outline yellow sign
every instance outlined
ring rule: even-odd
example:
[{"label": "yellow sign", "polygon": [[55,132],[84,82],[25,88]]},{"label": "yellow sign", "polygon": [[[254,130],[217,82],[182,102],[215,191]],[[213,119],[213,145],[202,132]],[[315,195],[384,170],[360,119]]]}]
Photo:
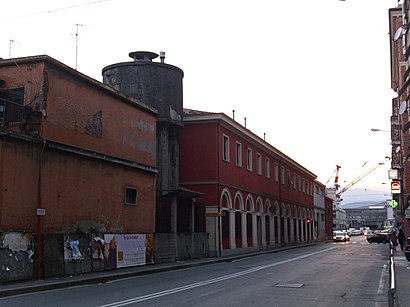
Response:
[{"label": "yellow sign", "polygon": [[225,216],[225,212],[207,212],[206,215],[206,217],[212,217]]}]

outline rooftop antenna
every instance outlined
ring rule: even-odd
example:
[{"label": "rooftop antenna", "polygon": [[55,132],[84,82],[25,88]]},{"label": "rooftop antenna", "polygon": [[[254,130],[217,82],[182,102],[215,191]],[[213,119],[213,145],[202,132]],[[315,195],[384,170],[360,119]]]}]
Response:
[{"label": "rooftop antenna", "polygon": [[246,116],[244,119],[244,124],[246,129]]},{"label": "rooftop antenna", "polygon": [[232,119],[233,118],[234,121],[235,119],[235,110],[232,110],[233,115]]},{"label": "rooftop antenna", "polygon": [[21,44],[15,40],[11,39],[9,41],[9,58],[11,58],[11,53],[12,55],[11,49],[12,51],[12,44],[15,43]]},{"label": "rooftop antenna", "polygon": [[76,39],[76,57],[75,70],[77,70],[78,60],[78,35],[79,37],[78,30],[79,26],[83,26],[83,24],[81,24],[77,23],[76,26],[76,35],[75,33]]},{"label": "rooftop antenna", "polygon": [[263,138],[265,142],[266,133],[263,133],[264,137]]}]

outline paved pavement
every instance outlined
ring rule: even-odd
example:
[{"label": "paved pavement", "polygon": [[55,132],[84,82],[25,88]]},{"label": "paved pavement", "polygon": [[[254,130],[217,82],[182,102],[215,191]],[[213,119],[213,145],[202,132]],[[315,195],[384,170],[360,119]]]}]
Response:
[{"label": "paved pavement", "polygon": [[404,252],[400,251],[399,246],[397,250],[394,255],[394,262],[396,282],[396,290],[394,294],[394,305],[392,306],[405,307],[410,306],[410,263],[405,257]]},{"label": "paved pavement", "polygon": [[[246,257],[250,257],[261,253],[252,253],[254,254],[238,255],[229,257],[215,258],[203,258],[180,262],[140,266],[100,272],[96,272],[84,274],[65,277],[52,278],[43,280],[30,280],[0,284],[0,297],[15,295],[20,294],[61,288],[80,285],[106,282],[112,280],[141,275],[180,269],[190,267],[210,264],[220,262],[224,262]],[[393,301],[390,302],[389,306],[401,307],[410,306],[410,262],[406,260],[403,252],[399,249],[394,255],[396,282],[396,288],[392,297]],[[278,252],[285,249],[301,247],[306,245],[279,249],[267,252]]]}]

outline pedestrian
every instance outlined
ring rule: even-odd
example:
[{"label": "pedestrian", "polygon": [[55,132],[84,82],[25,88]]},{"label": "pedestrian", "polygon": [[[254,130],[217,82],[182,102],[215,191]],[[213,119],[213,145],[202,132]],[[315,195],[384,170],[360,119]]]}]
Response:
[{"label": "pedestrian", "polygon": [[398,237],[398,241],[400,245],[401,251],[403,251],[404,250],[405,236],[403,231],[401,230],[403,229],[399,229]]},{"label": "pedestrian", "polygon": [[393,249],[396,253],[397,249],[396,251],[397,244],[398,246],[396,233],[394,230],[391,235],[390,241],[391,240],[393,247]]}]

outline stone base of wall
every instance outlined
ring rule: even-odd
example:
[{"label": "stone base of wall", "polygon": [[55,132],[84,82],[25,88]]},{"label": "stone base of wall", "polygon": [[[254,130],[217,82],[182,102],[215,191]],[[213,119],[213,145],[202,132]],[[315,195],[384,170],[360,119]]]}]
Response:
[{"label": "stone base of wall", "polygon": [[177,234],[173,233],[156,233],[154,237],[154,263],[166,263],[173,262],[177,261]]},{"label": "stone base of wall", "polygon": [[197,258],[204,258],[209,257],[209,245],[207,233],[178,233],[178,249],[177,260],[181,261],[186,260]]}]

